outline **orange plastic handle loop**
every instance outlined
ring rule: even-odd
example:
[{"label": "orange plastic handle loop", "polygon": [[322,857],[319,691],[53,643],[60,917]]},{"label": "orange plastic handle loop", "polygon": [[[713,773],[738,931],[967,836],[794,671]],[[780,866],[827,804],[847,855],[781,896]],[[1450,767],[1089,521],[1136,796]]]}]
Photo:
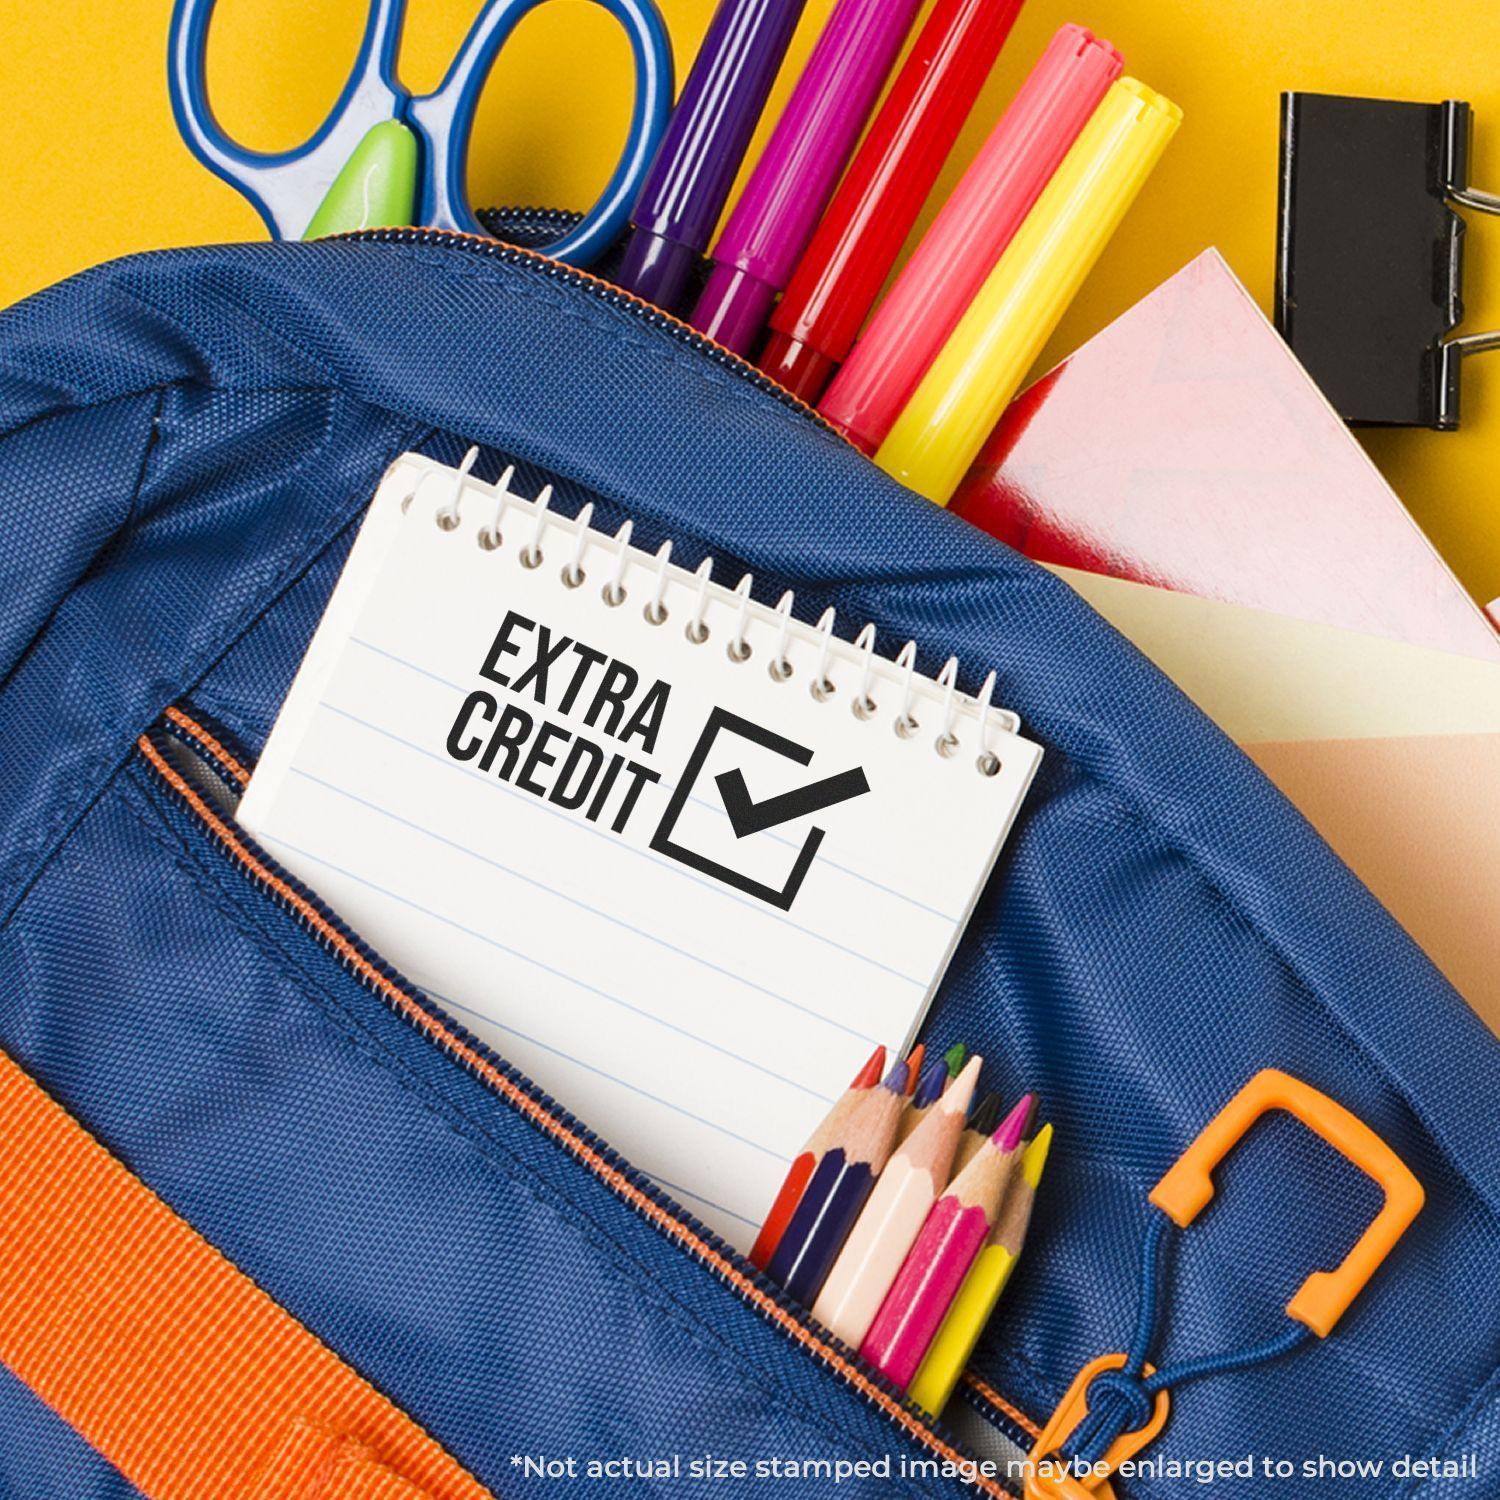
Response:
[{"label": "orange plastic handle loop", "polygon": [[[1165,1389],[1156,1394],[1151,1418],[1143,1427],[1120,1434],[1098,1463],[1082,1474],[1041,1466],[1056,1454],[1088,1413],[1087,1392],[1094,1378],[1105,1371],[1123,1368],[1128,1358],[1123,1352],[1101,1355],[1081,1369],[1044,1428],[1033,1449],[1024,1489],[1026,1500],[1113,1500],[1114,1492],[1107,1476],[1155,1439],[1164,1427],[1170,1411],[1170,1397]],[[1147,1376],[1155,1372],[1149,1362],[1142,1369]]]},{"label": "orange plastic handle loop", "polygon": [[1276,1108],[1289,1112],[1377,1182],[1384,1191],[1385,1204],[1337,1269],[1310,1274],[1286,1306],[1287,1315],[1325,1337],[1369,1280],[1422,1207],[1426,1195],[1417,1179],[1384,1141],[1346,1109],[1306,1083],[1278,1070],[1268,1069],[1256,1074],[1215,1116],[1151,1192],[1149,1200],[1182,1227],[1188,1226],[1214,1195],[1213,1170],[1262,1115]]}]

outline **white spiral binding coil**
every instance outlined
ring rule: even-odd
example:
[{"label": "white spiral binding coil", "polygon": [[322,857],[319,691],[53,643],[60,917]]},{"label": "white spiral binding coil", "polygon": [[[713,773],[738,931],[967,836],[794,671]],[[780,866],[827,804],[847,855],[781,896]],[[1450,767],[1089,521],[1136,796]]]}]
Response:
[{"label": "white spiral binding coil", "polygon": [[756,654],[750,632],[764,628],[771,643],[768,673],[778,683],[790,682],[798,671],[790,653],[798,636],[818,650],[808,691],[819,702],[832,702],[841,691],[833,670],[836,661],[849,668],[858,690],[851,695],[851,710],[860,720],[876,720],[883,712],[875,691],[882,680],[896,695],[900,708],[891,716],[895,734],[904,739],[918,738],[926,726],[916,710],[929,687],[937,694],[927,698],[940,727],[932,743],[936,753],[950,759],[963,748],[959,725],[967,709],[977,720],[975,767],[982,776],[997,776],[1002,762],[993,742],[995,726],[1011,736],[1021,732],[1019,716],[993,702],[997,673],[990,671],[977,698],[957,691],[958,659],[950,656],[935,680],[916,675],[916,643],[908,640],[893,662],[875,654],[876,628],[867,622],[851,644],[834,635],[835,610],[829,607],[812,627],[793,618],[794,591],[787,590],[772,610],[752,599],[753,575],[746,573],[732,591],[712,581],[712,558],[705,558],[692,573],[671,564],[672,542],[667,539],[652,556],[630,546],[633,523],[627,519],[612,537],[592,529],[593,503],[585,504],[572,520],[549,511],[554,488],[548,484],[530,501],[511,490],[515,466],[508,466],[493,486],[469,478],[479,450],[470,447],[457,469],[433,467],[401,503],[404,511],[429,480],[446,482],[447,494],[433,516],[444,532],[459,528],[466,491],[483,490],[493,499],[494,511],[476,533],[478,545],[491,552],[504,547],[503,519],[512,508],[531,515],[531,535],[518,551],[521,564],[531,570],[545,565],[544,537],[551,532],[572,533],[559,577],[572,590],[588,583],[588,554],[600,550],[608,559],[608,575],[600,586],[605,604],[622,607],[630,596],[628,578],[633,570],[647,575],[649,595],[642,609],[648,624],[664,625],[672,613],[667,596],[675,587],[692,602],[684,634],[693,645],[705,644],[714,632],[708,616],[722,608],[732,625],[726,653],[732,663],[743,664]]}]

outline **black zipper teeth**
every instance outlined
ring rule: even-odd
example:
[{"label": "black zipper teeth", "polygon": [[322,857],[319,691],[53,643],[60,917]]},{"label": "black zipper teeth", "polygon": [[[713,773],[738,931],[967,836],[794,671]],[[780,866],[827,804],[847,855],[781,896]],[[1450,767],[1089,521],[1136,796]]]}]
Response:
[{"label": "black zipper teeth", "polygon": [[[352,231],[329,237],[337,240],[448,246],[540,272],[561,283],[581,289],[606,304],[623,310],[711,359],[747,383],[768,394],[801,419],[847,443],[842,434],[815,411],[757,368],[753,363],[705,337],[681,319],[593,275],[578,270],[538,251],[481,236],[446,230],[389,228]],[[570,221],[574,216],[558,210],[528,209],[504,213],[508,222],[554,222]]]},{"label": "black zipper teeth", "polygon": [[[805,1329],[840,1350],[851,1364],[863,1363],[857,1353],[840,1344],[833,1334],[811,1326],[805,1310],[736,1250],[687,1211],[548,1094],[413,986],[409,985],[295,877],[239,830],[254,853],[300,894],[328,924],[348,940],[360,958],[461,1039],[529,1099],[597,1153],[635,1189],[675,1219],[682,1222]],[[357,981],[369,988],[369,979],[346,954],[328,940],[281,892],[237,859],[244,875]],[[209,764],[211,770],[239,793],[244,787],[208,748],[189,731],[168,721],[157,725],[152,737],[165,735],[188,747]],[[691,1247],[652,1224],[656,1229],[778,1329],[777,1325],[730,1280]],[[1005,1413],[980,1397],[989,1420],[1024,1451],[1030,1451],[1031,1437]],[[894,1420],[869,1393],[855,1384],[818,1350],[801,1344],[826,1369],[895,1426]],[[905,1395],[871,1368],[862,1373],[899,1401]],[[445,1047],[454,1060],[488,1084],[466,1061]],[[965,1448],[956,1438],[942,1439],[962,1455]],[[397,1009],[398,1017],[415,1028],[417,1022]],[[639,1215],[640,1207],[622,1198],[624,1204]],[[927,1426],[926,1415],[913,1409],[913,1414]],[[1009,1488],[997,1475],[993,1482]]]}]

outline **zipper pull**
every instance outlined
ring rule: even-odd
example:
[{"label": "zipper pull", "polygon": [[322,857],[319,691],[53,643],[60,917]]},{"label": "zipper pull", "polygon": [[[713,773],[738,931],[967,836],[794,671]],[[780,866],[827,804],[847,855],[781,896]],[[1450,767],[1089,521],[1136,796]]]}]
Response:
[{"label": "zipper pull", "polygon": [[[1330,1098],[1288,1074],[1269,1068],[1255,1075],[1204,1128],[1149,1195],[1153,1210],[1142,1246],[1142,1282],[1137,1323],[1128,1354],[1102,1355],[1081,1370],[1038,1440],[1026,1480],[1025,1500],[1114,1500],[1107,1477],[1159,1435],[1168,1417],[1168,1387],[1192,1380],[1254,1368],[1294,1353],[1313,1337],[1325,1338],[1395,1245],[1422,1206],[1423,1189],[1401,1160],[1371,1129]],[[1371,1177],[1383,1189],[1384,1204],[1339,1267],[1312,1272],[1285,1308],[1290,1327],[1263,1343],[1184,1360],[1161,1372],[1147,1362],[1168,1293],[1163,1247],[1168,1233],[1187,1229],[1214,1195],[1213,1171],[1260,1117],[1273,1109],[1288,1112]]]},{"label": "zipper pull", "polygon": [[[1156,1393],[1154,1401],[1143,1393],[1150,1415],[1143,1425],[1120,1434],[1097,1462],[1086,1464],[1068,1461],[1060,1450],[1088,1414],[1088,1392],[1095,1379],[1124,1368],[1128,1358],[1124,1352],[1101,1355],[1081,1369],[1044,1428],[1032,1452],[1024,1493],[1027,1500],[1114,1500],[1114,1492],[1107,1476],[1153,1441],[1164,1427],[1170,1413],[1170,1397],[1165,1388]],[[1155,1373],[1149,1362],[1144,1367],[1144,1375]]]}]

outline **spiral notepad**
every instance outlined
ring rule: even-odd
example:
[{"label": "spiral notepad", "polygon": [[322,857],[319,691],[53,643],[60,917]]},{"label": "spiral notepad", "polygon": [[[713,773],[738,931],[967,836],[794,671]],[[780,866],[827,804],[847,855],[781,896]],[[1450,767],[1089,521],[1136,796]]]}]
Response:
[{"label": "spiral notepad", "polygon": [[952,660],[934,681],[916,673],[914,645],[886,660],[869,625],[847,641],[829,611],[814,625],[795,618],[792,597],[760,602],[748,577],[731,589],[712,580],[710,559],[692,572],[629,544],[629,523],[613,536],[548,510],[549,490],[531,500],[416,455],[394,463],[381,485],[239,809],[242,823],[399,969],[734,1244],[747,1246],[801,1142],[878,1042],[898,1047],[916,1030],[1041,757],[1006,710],[958,692]]}]

